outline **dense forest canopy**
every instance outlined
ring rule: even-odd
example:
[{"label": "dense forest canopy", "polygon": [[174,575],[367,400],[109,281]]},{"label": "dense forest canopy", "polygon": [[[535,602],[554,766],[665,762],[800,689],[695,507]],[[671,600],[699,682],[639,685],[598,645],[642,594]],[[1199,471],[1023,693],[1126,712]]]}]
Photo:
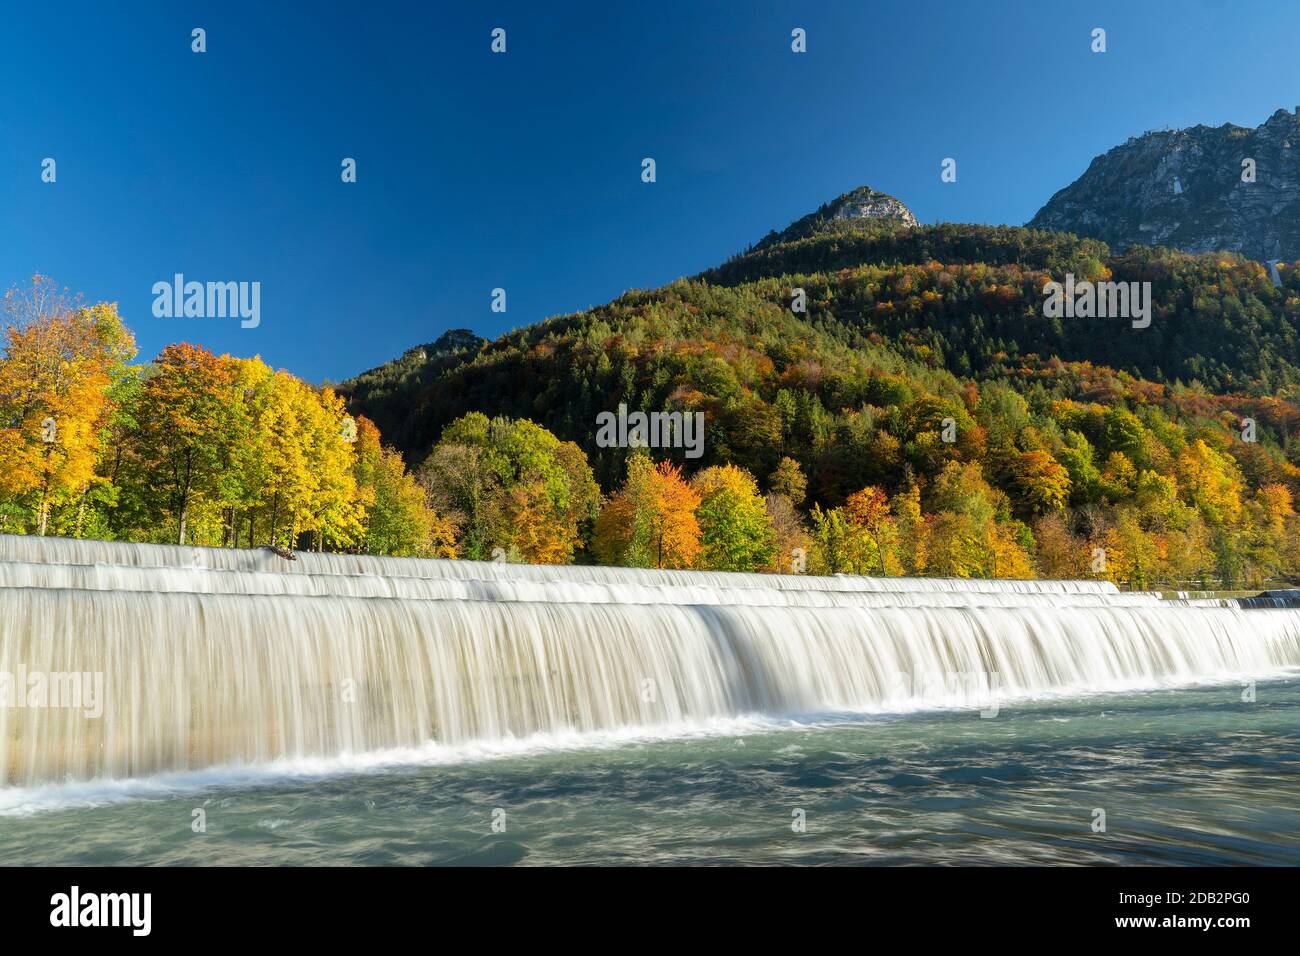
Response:
[{"label": "dense forest canopy", "polygon": [[[1057,358],[1063,398],[1088,399],[1088,394],[1068,391],[1071,378],[1104,376],[1107,369],[1168,388],[1293,401],[1300,395],[1300,273],[1286,268],[1275,288],[1265,267],[1235,255],[1191,256],[1162,249],[1135,248],[1114,256],[1098,241],[1021,228],[942,224],[908,229],[887,221],[835,221],[813,236],[751,251],[712,271],[650,292],[632,292],[605,306],[543,322],[490,342],[459,340],[457,349],[419,350],[341,385],[352,406],[373,417],[404,451],[419,458],[432,447],[442,426],[469,410],[527,416],[592,450],[589,404],[601,409],[621,401],[659,408],[679,389],[728,402],[727,389],[747,388],[754,401],[769,408],[801,367],[821,366],[814,393],[831,413],[868,403],[887,407],[862,388],[885,388],[881,380],[906,378],[924,390],[958,392],[955,381],[940,382],[935,373],[947,372],[963,382],[1006,381],[1017,387],[1028,375],[1047,386],[1042,369]],[[1115,319],[1049,319],[1043,316],[1043,284],[1069,273],[1081,280],[1151,281],[1154,306],[1151,328],[1132,331]],[[789,311],[793,288],[805,289],[808,311],[801,316]],[[707,359],[732,368],[723,375]]]},{"label": "dense forest canopy", "polygon": [[[549,320],[487,342],[462,335],[452,347],[427,347],[339,386],[352,408],[371,416],[414,463],[425,459],[450,423],[469,412],[532,421],[583,450],[604,493],[617,495],[632,478],[628,449],[596,446],[595,416],[622,403],[644,411],[677,409],[706,412],[704,458],[688,461],[678,449],[652,450],[654,456],[690,473],[729,465],[745,470],[770,497],[778,468],[796,467],[808,490],[789,516],[805,531],[833,537],[854,495],[872,488],[885,498],[888,524],[901,527],[904,512],[918,512],[913,539],[929,530],[945,538],[943,554],[916,555],[918,541],[901,539],[893,551],[913,553],[888,573],[1106,574],[1134,584],[1258,581],[1295,572],[1291,500],[1300,490],[1300,346],[1300,273],[1285,267],[1277,287],[1265,267],[1233,254],[1190,256],[1165,249],[1133,248],[1116,255],[1098,241],[1022,228],[945,224],[914,227],[886,220],[828,220],[785,241],[766,242],[712,271],[650,291],[632,291],[605,306]],[[1048,319],[1043,315],[1043,285],[1070,273],[1080,280],[1151,282],[1154,320],[1145,330],[1115,318]],[[1125,571],[1092,571],[1093,556],[1109,542],[1110,555],[1127,554]],[[797,289],[803,289],[807,311],[791,310]],[[881,567],[878,553],[849,567]]]}]

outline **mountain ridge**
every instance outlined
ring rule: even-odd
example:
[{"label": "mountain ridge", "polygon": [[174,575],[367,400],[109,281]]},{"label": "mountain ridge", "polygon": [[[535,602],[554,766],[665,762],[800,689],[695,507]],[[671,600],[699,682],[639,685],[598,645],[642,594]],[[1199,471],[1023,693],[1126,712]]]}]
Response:
[{"label": "mountain ridge", "polygon": [[1029,227],[1071,232],[1104,241],[1120,251],[1131,245],[1162,245],[1192,253],[1236,252],[1261,262],[1292,261],[1300,257],[1300,106],[1292,113],[1280,108],[1255,129],[1231,124],[1148,131],[1096,157],[1077,180],[1055,193],[1028,223]]}]

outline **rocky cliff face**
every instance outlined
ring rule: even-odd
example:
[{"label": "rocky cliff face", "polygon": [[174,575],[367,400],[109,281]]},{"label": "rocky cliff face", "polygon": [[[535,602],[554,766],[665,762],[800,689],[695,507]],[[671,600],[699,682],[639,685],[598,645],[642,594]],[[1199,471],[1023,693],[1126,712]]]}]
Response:
[{"label": "rocky cliff face", "polygon": [[863,186],[855,189],[822,206],[816,211],[798,220],[782,231],[769,233],[755,248],[761,248],[778,243],[794,241],[824,230],[836,228],[837,224],[866,219],[889,220],[895,221],[907,227],[918,226],[918,220],[906,205],[893,196]]},{"label": "rocky cliff face", "polygon": [[1237,252],[1260,261],[1300,259],[1300,109],[1293,114],[1281,109],[1255,130],[1232,125],[1148,132],[1096,158],[1078,180],[1058,193],[1028,222],[1030,227],[1073,232],[1105,241],[1117,252],[1133,244],[1162,245],[1194,253],[1224,250]]}]

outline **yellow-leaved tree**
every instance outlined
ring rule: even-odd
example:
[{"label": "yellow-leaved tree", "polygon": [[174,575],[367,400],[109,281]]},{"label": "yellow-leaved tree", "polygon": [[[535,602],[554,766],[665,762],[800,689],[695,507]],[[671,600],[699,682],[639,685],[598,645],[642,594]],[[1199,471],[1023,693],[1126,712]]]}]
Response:
[{"label": "yellow-leaved tree", "polygon": [[45,535],[53,509],[71,505],[75,516],[67,530],[79,534],[87,493],[102,480],[96,473],[112,406],[111,387],[126,374],[135,351],[134,340],[120,319],[115,305],[102,303],[88,308],[65,298],[46,278],[35,276],[31,290],[11,292],[6,298],[8,317],[0,360],[0,505],[0,530],[32,531]]},{"label": "yellow-leaved tree", "polygon": [[700,529],[702,550],[696,565],[704,569],[741,572],[759,571],[771,562],[776,546],[775,535],[765,502],[752,475],[735,465],[722,465],[705,468],[692,479],[691,486],[701,500],[695,511]]}]

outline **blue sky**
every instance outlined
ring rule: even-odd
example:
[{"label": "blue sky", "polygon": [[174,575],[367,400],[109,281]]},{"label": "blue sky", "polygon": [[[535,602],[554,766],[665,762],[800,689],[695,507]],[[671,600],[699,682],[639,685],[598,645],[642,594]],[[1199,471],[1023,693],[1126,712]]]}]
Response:
[{"label": "blue sky", "polygon": [[[12,5],[0,24],[0,285],[7,287],[41,271],[93,299],[117,300],[146,357],[175,340],[264,359],[313,381],[345,378],[459,326],[490,335],[705,269],[846,190],[863,183],[901,197],[922,220],[1021,224],[1102,151],[1159,126],[1260,124],[1276,109],[1300,105],[1294,41],[1300,34],[1300,5],[1190,0],[1179,2],[913,2],[396,3],[227,3],[141,2]],[[261,325],[243,330],[236,319],[154,318],[151,287],[178,272],[193,280],[261,282]],[[358,183],[340,182],[341,158],[357,158]],[[507,54],[489,52],[490,30],[507,29]],[[807,29],[808,53],[790,52],[792,28]],[[957,183],[939,181],[944,156],[958,160]],[[1108,52],[1090,52],[1090,31],[1107,29]],[[193,27],[207,29],[207,53],[190,52]],[[641,183],[641,159],[656,159],[658,182]],[[44,157],[57,159],[57,183],[40,182]],[[507,313],[489,310],[494,287],[507,289]]]}]

